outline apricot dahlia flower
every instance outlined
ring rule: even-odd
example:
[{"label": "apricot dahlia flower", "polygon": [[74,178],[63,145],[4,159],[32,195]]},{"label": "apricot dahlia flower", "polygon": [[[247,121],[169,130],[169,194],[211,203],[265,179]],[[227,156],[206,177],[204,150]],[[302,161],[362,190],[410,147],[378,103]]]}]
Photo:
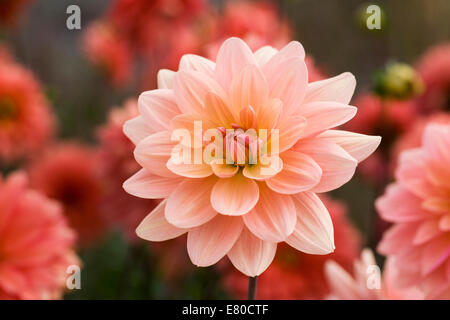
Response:
[{"label": "apricot dahlia flower", "polygon": [[449,276],[450,266],[450,126],[432,123],[426,127],[423,135],[421,147],[404,151],[400,155],[396,175],[397,182],[389,186],[384,195],[377,200],[376,206],[382,218],[395,224],[384,235],[378,249],[382,254],[386,254],[399,271],[398,283],[402,286],[418,285],[429,299],[450,299],[450,280]]},{"label": "apricot dahlia flower", "polygon": [[355,87],[355,79],[349,72],[330,79],[308,83],[308,73],[304,60],[305,54],[300,42],[291,42],[279,51],[271,47],[264,47],[253,53],[243,41],[237,38],[230,38],[221,46],[215,62],[193,55],[182,56],[178,72],[163,70],[158,73],[159,89],[145,92],[138,98],[139,116],[125,123],[124,131],[136,145],[135,158],[143,168],[124,183],[125,190],[141,198],[165,198],[143,221],[137,229],[137,235],[151,241],[162,241],[176,237],[187,232],[187,248],[191,261],[197,266],[211,266],[227,254],[235,267],[248,276],[258,276],[269,266],[275,255],[277,243],[285,241],[294,248],[309,254],[327,254],[334,251],[333,225],[329,214],[316,193],[329,191],[339,187],[351,179],[358,163],[374,151],[381,138],[330,129],[348,121],[356,114],[356,108],[348,105]]},{"label": "apricot dahlia flower", "polygon": [[60,298],[66,283],[66,271],[68,266],[80,263],[73,250],[75,234],[68,226],[59,204],[36,191],[29,189],[26,176],[22,173],[13,173],[6,180],[0,179],[0,299],[49,299]]}]

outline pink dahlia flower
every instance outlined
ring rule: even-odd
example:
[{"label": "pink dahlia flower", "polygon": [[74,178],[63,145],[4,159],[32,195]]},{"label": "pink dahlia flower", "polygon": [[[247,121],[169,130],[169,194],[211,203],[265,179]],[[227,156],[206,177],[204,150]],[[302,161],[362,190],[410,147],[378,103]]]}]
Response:
[{"label": "pink dahlia flower", "polygon": [[50,138],[53,132],[54,123],[54,119],[44,95],[39,84],[31,73],[13,61],[7,52],[2,48],[0,55],[0,161],[11,162],[19,158],[28,157],[41,149]]},{"label": "pink dahlia flower", "polygon": [[5,180],[0,180],[0,299],[53,299],[60,298],[64,290],[67,276],[66,271],[68,266],[79,262],[73,250],[75,234],[68,226],[66,220],[58,203],[47,198],[37,191],[28,189],[27,177],[22,173],[13,173]]},{"label": "pink dahlia flower", "polygon": [[349,300],[418,300],[423,299],[423,294],[416,288],[400,289],[395,286],[395,279],[400,276],[398,272],[390,261],[386,261],[383,275],[375,261],[372,251],[369,249],[364,249],[361,254],[361,258],[354,262],[354,272],[353,276],[343,269],[339,264],[332,260],[327,261],[325,265],[325,275],[331,289],[330,299]]},{"label": "pink dahlia flower", "polygon": [[425,128],[431,123],[450,125],[450,113],[439,112],[430,115],[430,116],[421,118],[415,122],[411,129],[407,131],[401,136],[398,138],[393,147],[392,154],[392,161],[391,165],[394,169],[397,165],[398,159],[400,154],[405,150],[420,147],[422,143],[422,138]]},{"label": "pink dahlia flower", "polygon": [[98,154],[94,151],[84,146],[73,143],[67,143],[54,146],[48,148],[45,153],[35,159],[29,166],[30,182],[31,186],[42,192],[48,197],[59,201],[62,205],[71,227],[77,231],[79,244],[85,245],[100,237],[105,229],[105,222],[100,210],[100,206],[103,193],[103,182],[100,178],[100,169]]},{"label": "pink dahlia flower", "polygon": [[336,77],[308,84],[308,72],[304,60],[305,54],[300,42],[291,42],[279,51],[271,47],[264,47],[253,53],[243,41],[237,38],[229,38],[220,49],[215,62],[193,55],[183,55],[178,72],[163,70],[159,73],[159,89],[145,92],[140,96],[138,103],[140,115],[124,124],[124,131],[136,145],[135,158],[143,168],[124,183],[124,190],[141,198],[165,198],[143,221],[136,231],[140,237],[152,241],[162,241],[176,237],[187,232],[187,248],[191,261],[198,266],[211,266],[227,254],[235,267],[248,276],[258,276],[269,266],[275,255],[277,243],[286,242],[298,250],[311,254],[327,254],[334,251],[334,233],[330,215],[316,193],[334,190],[350,180],[358,163],[372,153],[380,143],[380,138],[331,129],[348,121],[356,114],[356,108],[348,105],[355,87],[355,79],[351,74],[345,73]]},{"label": "pink dahlia flower", "polygon": [[[259,277],[257,299],[323,299],[331,292],[323,272],[324,264],[328,259],[332,259],[343,266],[345,270],[350,270],[360,251],[360,236],[347,218],[345,205],[340,201],[321,196],[321,198],[329,212],[333,222],[336,250],[328,256],[301,253],[286,244],[279,244],[276,256],[270,267]],[[247,296],[248,278],[233,268],[226,271],[224,282],[226,287],[236,299],[243,299]]]},{"label": "pink dahlia flower", "polygon": [[399,163],[395,173],[397,181],[389,186],[384,194],[376,202],[376,206],[382,218],[395,224],[384,235],[378,249],[380,253],[387,255],[399,273],[397,281],[400,286],[418,285],[425,293],[427,298],[434,299],[450,299],[450,197],[450,125],[432,124],[426,127],[423,136],[421,147],[402,152],[399,158]]}]

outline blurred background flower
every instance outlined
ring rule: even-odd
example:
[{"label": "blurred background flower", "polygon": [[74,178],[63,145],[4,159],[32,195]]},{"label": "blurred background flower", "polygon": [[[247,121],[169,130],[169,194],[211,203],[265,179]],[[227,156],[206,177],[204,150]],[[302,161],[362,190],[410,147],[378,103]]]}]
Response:
[{"label": "blurred background flower", "polygon": [[15,62],[5,48],[0,48],[2,51],[0,55],[0,162],[9,163],[13,161],[17,161],[23,158],[28,158],[42,149],[44,144],[50,139],[53,132],[54,119],[46,98],[39,84],[31,72]]},{"label": "blurred background flower", "polygon": [[327,281],[331,289],[329,299],[346,300],[423,300],[423,293],[416,287],[411,287],[404,289],[398,288],[395,282],[400,270],[396,270],[390,261],[387,260],[382,274],[376,262],[373,252],[369,249],[364,249],[361,253],[361,257],[354,261],[353,272],[353,276],[349,273],[333,260],[327,260],[325,267],[325,273]]},{"label": "blurred background flower", "polygon": [[78,232],[78,239],[81,244],[87,244],[95,240],[102,235],[105,229],[105,219],[102,218],[100,207],[102,196],[102,181],[99,174],[100,166],[100,162],[97,151],[87,147],[74,143],[66,143],[62,144],[49,146],[45,152],[31,162],[28,169],[30,177],[30,183],[35,189],[39,190],[47,196],[58,201],[62,204],[65,214],[68,218],[70,226]]},{"label": "blurred background flower", "polygon": [[[425,128],[430,124],[449,125],[450,109],[450,30],[448,23],[450,4],[447,0],[409,0],[406,11],[404,1],[378,1],[382,12],[381,30],[366,29],[367,2],[362,0],[285,0],[281,1],[245,0],[82,0],[76,1],[82,12],[82,30],[68,30],[65,24],[66,8],[75,1],[63,0],[51,3],[43,0],[0,0],[0,169],[4,178],[0,184],[0,207],[14,202],[6,201],[11,193],[32,194],[33,211],[24,203],[6,230],[20,245],[28,241],[23,231],[29,226],[20,217],[25,212],[32,211],[33,223],[52,239],[60,237],[61,251],[43,240],[20,253],[25,262],[19,268],[13,255],[20,252],[5,239],[5,230],[0,221],[0,298],[124,298],[224,298],[245,296],[247,282],[224,264],[217,268],[192,268],[185,250],[185,239],[148,244],[137,238],[134,232],[140,220],[148,214],[158,201],[128,196],[121,187],[124,180],[137,169],[132,153],[133,145],[121,131],[122,124],[136,115],[135,100],[140,92],[156,88],[158,70],[162,68],[177,70],[180,57],[186,53],[200,54],[214,60],[221,42],[232,35],[242,37],[254,50],[266,44],[279,48],[293,40],[299,40],[308,50],[306,60],[310,83],[349,70],[356,76],[358,85],[351,104],[358,107],[357,116],[344,129],[366,134],[383,136],[379,150],[357,168],[357,176],[346,185],[328,195],[327,205],[336,226],[336,254],[323,257],[308,257],[281,246],[273,264],[260,279],[260,297],[299,299],[331,297],[342,298],[326,278],[324,264],[330,259],[341,265],[351,286],[360,278],[352,268],[362,246],[371,248],[382,271],[382,282],[390,288],[405,272],[395,266],[389,251],[387,262],[375,249],[383,236],[384,249],[392,231],[384,232],[392,223],[381,220],[374,207],[375,199],[386,193],[386,186],[393,181],[405,150],[421,147]],[[65,295],[62,281],[66,264],[77,261],[73,254],[75,248],[83,265],[82,290],[72,290]],[[442,277],[443,262],[423,279],[429,297],[444,297],[449,280]],[[29,174],[30,187],[18,177],[16,171],[23,169]],[[375,298],[391,299],[405,296],[383,292]],[[37,264],[30,264],[36,257],[36,252],[49,254]],[[437,260],[422,256],[423,263]],[[403,248],[413,250],[416,246],[409,243]],[[11,253],[5,261],[4,247]]]},{"label": "blurred background flower", "polygon": [[67,268],[72,265],[81,265],[74,251],[75,233],[68,227],[66,219],[59,204],[36,191],[29,188],[26,175],[22,172],[16,172],[5,178],[1,178],[0,183],[0,299],[52,299],[61,298],[66,286]]},{"label": "blurred background flower", "polygon": [[406,150],[401,153],[396,171],[396,182],[388,186],[384,195],[377,200],[376,205],[383,219],[393,222],[394,226],[387,230],[378,248],[380,252],[388,256],[395,268],[399,270],[399,276],[393,280],[401,287],[418,286],[429,299],[450,299],[450,284],[448,280],[448,271],[450,267],[450,202],[449,198],[450,188],[450,125],[431,123],[424,129],[421,147]]}]

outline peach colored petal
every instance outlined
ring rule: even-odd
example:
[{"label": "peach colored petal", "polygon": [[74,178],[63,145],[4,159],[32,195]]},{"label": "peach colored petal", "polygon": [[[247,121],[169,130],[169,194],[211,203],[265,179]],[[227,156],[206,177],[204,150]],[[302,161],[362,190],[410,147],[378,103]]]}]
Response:
[{"label": "peach colored petal", "polygon": [[288,116],[299,111],[301,107],[308,81],[308,74],[305,62],[304,62],[303,58],[294,57],[281,62],[273,71],[273,73],[268,73],[267,68],[265,71],[266,78],[269,85],[271,98],[279,98],[283,103],[283,115]]},{"label": "peach colored petal", "polygon": [[294,114],[288,117],[285,117],[279,122],[277,126],[279,129],[279,151],[280,153],[291,148],[304,134],[305,128],[307,127],[307,123],[305,119],[302,115]]},{"label": "peach colored petal", "polygon": [[135,159],[139,164],[150,172],[165,177],[175,177],[177,176],[168,169],[167,170],[166,164],[170,157],[172,150],[176,143],[171,140],[171,131],[162,131],[155,133],[140,141],[134,152]]},{"label": "peach colored petal", "polygon": [[214,264],[227,254],[234,245],[241,233],[243,226],[242,219],[239,217],[233,217],[218,215],[216,217],[207,223],[189,231],[187,242],[187,248],[189,256],[193,264],[205,267]]},{"label": "peach colored petal", "polygon": [[283,241],[293,232],[297,218],[294,204],[290,196],[276,193],[263,184],[260,184],[260,199],[255,208],[243,216],[244,222],[248,229],[259,238],[265,241],[274,242],[279,242]]},{"label": "peach colored petal", "polygon": [[256,113],[254,109],[251,105],[247,105],[247,106],[242,108],[239,113],[239,117],[240,121],[239,122],[243,128],[252,128],[256,127],[257,120],[256,117]]},{"label": "peach colored petal", "polygon": [[[211,128],[215,128],[216,126],[213,121],[209,120],[209,118],[205,113],[201,114],[182,114],[178,115],[171,120],[171,129],[187,129],[194,138],[194,126],[196,121],[201,121],[201,127],[203,131]],[[202,137],[203,132],[198,132]]]},{"label": "peach colored petal", "polygon": [[277,174],[283,169],[283,163],[281,159],[280,159],[278,155],[274,155],[272,156],[262,156],[257,164],[248,164],[244,167],[243,171],[243,175],[249,179],[260,180],[264,180],[268,179]]},{"label": "peach colored petal", "polygon": [[336,76],[328,79],[312,82],[308,84],[306,91],[306,95],[304,99],[304,103],[307,103],[315,101],[330,101],[339,102],[345,104],[349,103],[353,95],[356,85],[356,79],[350,72],[346,72]]},{"label": "peach colored petal", "polygon": [[232,249],[228,252],[228,256],[233,265],[241,272],[250,277],[258,276],[268,268],[275,256],[277,244],[261,240],[253,235],[247,228],[244,228],[239,238],[234,245]]},{"label": "peach colored petal", "polygon": [[265,71],[266,76],[276,71],[280,64],[281,64],[287,60],[293,58],[299,58],[304,59],[305,53],[303,46],[297,41],[291,41],[279,51],[273,55],[264,68],[264,73]]},{"label": "peach colored petal", "polygon": [[[258,66],[254,64],[245,66],[234,78],[231,83],[230,90],[231,107],[234,114],[238,116],[243,108],[250,106],[258,113],[260,109],[264,107],[268,99],[268,85],[264,76]],[[243,126],[246,130],[247,127]]]},{"label": "peach colored petal", "polygon": [[232,38],[228,39],[224,42],[219,50],[216,61],[215,75],[217,80],[227,92],[234,77],[236,77],[248,64],[256,64],[256,61],[250,49],[245,42],[238,38]]},{"label": "peach colored petal", "polygon": [[[195,114],[180,114],[173,118],[171,122],[172,132],[173,138],[179,146],[187,147],[191,149],[191,160],[194,161],[194,150],[203,146],[200,142],[203,141],[203,136],[205,131],[212,128],[216,127],[213,122],[208,119],[206,114],[201,115]],[[174,152],[181,152],[178,150],[174,150]],[[198,129],[196,131],[196,125]]]},{"label": "peach colored petal", "polygon": [[334,234],[332,221],[327,209],[316,194],[309,192],[303,192],[296,195],[293,195],[292,198],[296,208],[297,218],[297,222],[294,231],[286,240],[287,243],[298,250],[310,254],[324,255],[333,252],[335,248],[334,243]]},{"label": "peach colored petal", "polygon": [[422,209],[421,206],[422,199],[421,199],[398,184],[391,184],[386,189],[384,196],[376,200],[376,207],[382,218],[388,221],[395,222],[408,222],[421,220],[427,218],[430,214]]},{"label": "peach colored petal", "polygon": [[191,113],[202,114],[204,107],[205,97],[208,92],[212,92],[217,94],[222,97],[224,96],[223,90],[215,80],[207,75],[198,71],[186,70],[178,71],[174,78],[174,83],[173,88],[175,95],[175,99],[178,106],[182,113]]},{"label": "peach colored petal", "polygon": [[200,56],[193,54],[186,54],[182,56],[182,57],[179,64],[179,70],[188,70],[197,71],[207,75],[210,77],[213,77],[213,71],[215,68],[215,63],[212,61],[201,56]]},{"label": "peach colored petal", "polygon": [[166,219],[164,214],[166,205],[166,200],[163,200],[150,214],[149,213],[139,225],[136,230],[137,235],[141,238],[145,240],[152,241],[164,241],[172,239],[177,237],[187,232],[187,229],[178,228],[170,224]]},{"label": "peach colored petal", "polygon": [[205,178],[213,174],[213,172],[210,165],[203,162],[200,164],[190,163],[192,164],[186,164],[181,161],[177,164],[171,157],[166,164],[168,169],[172,172],[180,176],[188,178]]},{"label": "peach colored petal", "polygon": [[175,75],[176,72],[166,69],[162,69],[158,71],[157,78],[157,83],[158,89],[172,89],[173,87],[173,79]]},{"label": "peach colored petal", "polygon": [[239,166],[223,163],[218,163],[218,160],[213,160],[210,165],[215,175],[221,178],[229,178],[233,176],[238,172],[239,168]]},{"label": "peach colored petal", "polygon": [[220,97],[210,91],[206,96],[204,113],[207,115],[211,122],[212,122],[218,127],[222,126],[226,128],[230,128],[233,123],[237,123],[237,119],[231,110],[228,106]]},{"label": "peach colored petal", "polygon": [[310,139],[300,140],[293,149],[306,154],[313,158],[316,163],[322,168],[322,176],[320,182],[310,191],[317,192],[325,192],[333,190],[341,186],[350,180],[354,174],[358,162],[352,157],[342,148],[336,144],[323,141],[317,138],[312,138]]},{"label": "peach colored petal", "polygon": [[264,108],[260,109],[257,115],[257,125],[258,129],[266,129],[269,133],[271,129],[276,127],[279,121],[282,110],[283,105],[280,99],[275,98],[270,100]]},{"label": "peach colored petal", "polygon": [[363,161],[375,151],[379,145],[381,141],[381,136],[372,136],[360,134],[342,130],[328,130],[317,136],[324,140],[337,144],[340,146],[359,162]]},{"label": "peach colored petal", "polygon": [[303,137],[307,137],[338,126],[344,124],[355,116],[357,110],[356,107],[336,102],[324,101],[312,102],[302,105],[298,113],[304,117],[305,117],[307,122],[305,130],[303,132]]},{"label": "peach colored petal", "polygon": [[170,120],[181,112],[175,102],[175,97],[172,90],[166,89],[155,89],[157,90],[146,91],[139,96],[138,103],[140,113],[148,125],[155,131],[170,130]]},{"label": "peach colored petal", "polygon": [[132,195],[142,198],[151,199],[155,199],[166,198],[179,184],[183,179],[181,178],[172,178],[162,177],[154,174],[145,169],[141,169],[136,173],[124,182],[123,187],[125,191]]},{"label": "peach colored petal", "polygon": [[165,216],[168,221],[175,226],[181,228],[190,228],[199,226],[207,222],[216,216],[217,212],[212,207],[210,203],[211,190],[216,180],[215,178],[209,178],[205,179],[189,179],[182,182],[171,194],[168,198],[165,211]]},{"label": "peach colored petal", "polygon": [[245,177],[241,174],[237,174],[232,177],[228,178],[219,179],[214,186],[211,193],[211,205],[216,211],[224,215],[243,215],[250,211],[258,201],[259,197],[259,189],[257,184],[252,180]]},{"label": "peach colored petal", "polygon": [[259,66],[262,67],[278,52],[278,50],[270,46],[266,46],[262,47],[256,51],[254,53],[255,58]]},{"label": "peach colored petal", "polygon": [[147,125],[145,120],[144,120],[143,116],[138,116],[125,122],[123,127],[123,131],[126,136],[136,145],[142,140],[155,132]]},{"label": "peach colored petal", "polygon": [[295,151],[286,151],[280,156],[283,160],[283,170],[272,178],[266,180],[266,184],[274,191],[285,194],[293,194],[306,191],[318,184],[321,178],[322,172],[320,167],[312,158],[305,154]]}]

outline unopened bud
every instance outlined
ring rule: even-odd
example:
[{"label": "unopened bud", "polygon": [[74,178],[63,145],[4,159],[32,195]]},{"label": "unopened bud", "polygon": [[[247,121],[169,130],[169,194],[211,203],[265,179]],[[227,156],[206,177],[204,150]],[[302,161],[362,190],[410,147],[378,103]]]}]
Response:
[{"label": "unopened bud", "polygon": [[385,69],[375,74],[374,83],[374,89],[376,94],[382,98],[404,100],[409,99],[422,93],[424,89],[424,85],[422,80],[418,74],[410,65],[402,63],[393,63],[388,65],[387,65]]}]

